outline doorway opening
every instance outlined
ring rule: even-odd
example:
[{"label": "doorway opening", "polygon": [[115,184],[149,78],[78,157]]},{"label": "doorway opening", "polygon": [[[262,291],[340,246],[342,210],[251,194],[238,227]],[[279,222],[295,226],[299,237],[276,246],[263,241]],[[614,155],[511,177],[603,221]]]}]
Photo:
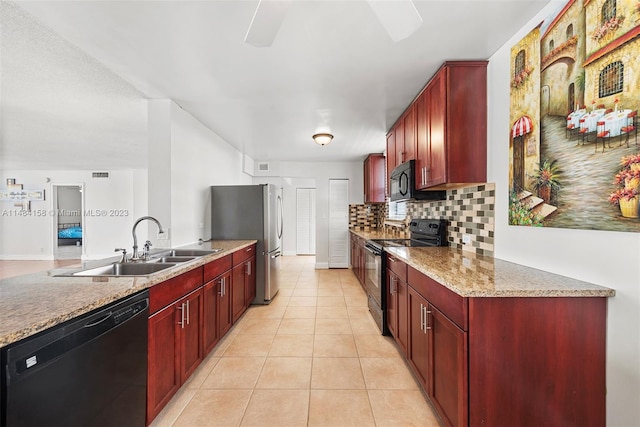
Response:
[{"label": "doorway opening", "polygon": [[53,225],[54,237],[53,251],[54,259],[81,259],[85,251],[86,240],[84,230],[84,209],[83,184],[55,184],[53,187]]}]

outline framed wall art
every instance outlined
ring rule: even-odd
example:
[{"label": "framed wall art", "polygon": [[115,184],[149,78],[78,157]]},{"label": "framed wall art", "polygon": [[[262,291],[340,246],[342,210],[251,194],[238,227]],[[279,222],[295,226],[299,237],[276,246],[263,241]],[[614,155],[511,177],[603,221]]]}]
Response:
[{"label": "framed wall art", "polygon": [[640,17],[640,0],[573,0],[564,4],[511,48],[509,176],[510,187],[509,220],[510,225],[521,225],[618,231],[640,231],[639,205],[640,199],[640,142],[638,136],[638,110],[640,106]]}]

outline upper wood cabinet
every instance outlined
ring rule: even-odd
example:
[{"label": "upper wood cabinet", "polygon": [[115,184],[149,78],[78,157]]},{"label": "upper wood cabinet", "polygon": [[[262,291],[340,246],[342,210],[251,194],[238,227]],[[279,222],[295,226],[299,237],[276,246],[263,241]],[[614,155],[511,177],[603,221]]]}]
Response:
[{"label": "upper wood cabinet", "polygon": [[385,158],[383,154],[371,154],[364,160],[364,203],[378,203],[385,202],[385,192],[386,188],[385,181]]},{"label": "upper wood cabinet", "polygon": [[399,164],[403,163],[407,161],[416,159],[417,144],[416,135],[416,107],[413,103],[407,110],[403,116],[402,123],[403,123],[404,137],[401,157],[401,161],[397,163]]},{"label": "upper wood cabinet", "polygon": [[393,126],[387,135],[387,183],[391,172],[397,165],[412,159],[416,160],[415,179],[417,189],[426,190],[439,190],[466,184],[486,182],[486,146],[487,118],[486,61],[448,61],[442,66]]},{"label": "upper wood cabinet", "polygon": [[486,150],[487,118],[486,61],[457,61],[446,62],[429,82],[416,101],[417,109],[417,140],[416,188],[421,189],[439,189],[466,184],[486,182]]}]

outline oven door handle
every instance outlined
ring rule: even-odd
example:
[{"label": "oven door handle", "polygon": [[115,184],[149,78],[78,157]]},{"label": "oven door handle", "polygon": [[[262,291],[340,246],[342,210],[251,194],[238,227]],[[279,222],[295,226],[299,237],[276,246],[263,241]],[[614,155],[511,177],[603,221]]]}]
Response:
[{"label": "oven door handle", "polygon": [[365,245],[364,248],[373,255],[376,256],[381,256],[382,254],[375,251],[369,247]]}]

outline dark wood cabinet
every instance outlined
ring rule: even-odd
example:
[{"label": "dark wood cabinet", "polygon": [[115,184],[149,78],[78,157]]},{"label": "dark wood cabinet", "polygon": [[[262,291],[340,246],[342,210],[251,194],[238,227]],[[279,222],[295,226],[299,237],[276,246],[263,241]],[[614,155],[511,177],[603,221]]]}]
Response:
[{"label": "dark wood cabinet", "polygon": [[181,383],[184,383],[200,364],[204,355],[201,338],[202,334],[202,324],[203,294],[202,289],[198,289],[180,300],[176,305],[180,319],[176,324],[179,329],[180,341],[180,362],[179,366]]},{"label": "dark wood cabinet", "polygon": [[403,355],[407,354],[408,331],[407,292],[407,284],[389,269],[387,269],[386,288],[387,294],[386,298],[387,310],[387,326],[390,333],[394,338]]},{"label": "dark wood cabinet", "polygon": [[232,321],[235,322],[243,314],[255,297],[256,293],[255,262],[255,256],[233,267],[231,284],[232,288],[231,294],[232,302]]},{"label": "dark wood cabinet", "polygon": [[467,334],[451,321],[434,306],[429,304],[426,315],[426,328],[429,332],[429,380],[427,392],[441,417],[447,426],[468,426],[468,357]]},{"label": "dark wood cabinet", "polygon": [[151,422],[178,390],[181,385],[180,372],[175,367],[179,362],[179,339],[176,327],[177,310],[173,304],[150,316],[148,324],[148,371],[147,394],[147,423]]},{"label": "dark wood cabinet", "polygon": [[364,273],[365,254],[364,253],[364,239],[361,238],[354,234],[351,234],[350,247],[350,257],[352,269],[356,277],[359,281],[363,288],[365,287],[364,280],[365,280]]},{"label": "dark wood cabinet", "polygon": [[256,245],[252,245],[232,254],[232,261],[233,267],[230,288],[230,293],[232,313],[232,322],[236,322],[246,310],[255,297],[256,293],[255,263]]},{"label": "dark wood cabinet", "polygon": [[230,271],[232,264],[231,254],[204,265],[204,279],[206,283],[203,288],[203,346],[205,354],[208,354],[215,346],[226,332],[231,327],[230,304],[229,306],[230,299],[224,295],[224,290],[225,284],[231,282],[231,273]]},{"label": "dark wood cabinet", "polygon": [[386,160],[383,154],[369,154],[364,162],[364,203],[380,203],[385,202],[385,198],[386,190],[385,185],[386,175],[385,166]]},{"label": "dark wood cabinet", "polygon": [[427,300],[414,289],[409,286],[408,291],[408,346],[407,359],[424,390],[428,392],[430,379],[429,370],[429,342],[428,331],[426,328],[426,313],[429,304]]},{"label": "dark wood cabinet", "polygon": [[605,426],[605,400],[606,310],[607,300],[603,297],[463,297],[408,265],[407,272],[408,294],[408,335],[407,360],[445,426],[529,426],[552,425]]},{"label": "dark wood cabinet", "polygon": [[202,334],[203,295],[202,290],[202,266],[154,286],[149,291],[150,316],[148,322],[148,373],[147,396],[147,421],[150,422],[160,411],[197,367],[203,359]]},{"label": "dark wood cabinet", "polygon": [[218,332],[219,338],[222,338],[231,327],[233,323],[232,314],[231,286],[232,282],[232,273],[231,269],[219,277],[215,282],[215,286],[217,302],[216,309],[217,307],[217,312]]},{"label": "dark wood cabinet", "polygon": [[403,123],[404,137],[402,150],[401,163],[411,160],[415,160],[416,156],[417,143],[416,136],[416,104],[411,104],[405,113],[402,120]]},{"label": "dark wood cabinet", "polygon": [[386,177],[385,194],[388,198],[390,195],[389,191],[391,187],[389,186],[391,173],[396,165],[396,154],[395,149],[396,145],[395,140],[395,133],[393,127],[389,132],[386,137]]},{"label": "dark wood cabinet", "polygon": [[486,150],[487,116],[486,61],[451,61],[444,64],[427,84],[415,102],[417,109],[416,123],[417,127],[416,186],[420,189],[445,188],[452,185],[486,182]]},{"label": "dark wood cabinet", "polygon": [[[200,364],[203,359],[215,346],[247,308],[256,295],[255,262],[256,245],[254,244],[184,273],[151,287],[149,291],[148,348],[147,413],[147,424],[150,424],[157,415]],[[232,305],[234,293],[240,309]],[[231,288],[236,281],[238,289]],[[236,269],[232,269],[235,262]]]},{"label": "dark wood cabinet", "polygon": [[402,353],[406,356],[408,348],[408,290],[406,281],[407,277],[407,264],[390,254],[386,253],[386,284],[387,326],[391,334],[395,340]]}]

